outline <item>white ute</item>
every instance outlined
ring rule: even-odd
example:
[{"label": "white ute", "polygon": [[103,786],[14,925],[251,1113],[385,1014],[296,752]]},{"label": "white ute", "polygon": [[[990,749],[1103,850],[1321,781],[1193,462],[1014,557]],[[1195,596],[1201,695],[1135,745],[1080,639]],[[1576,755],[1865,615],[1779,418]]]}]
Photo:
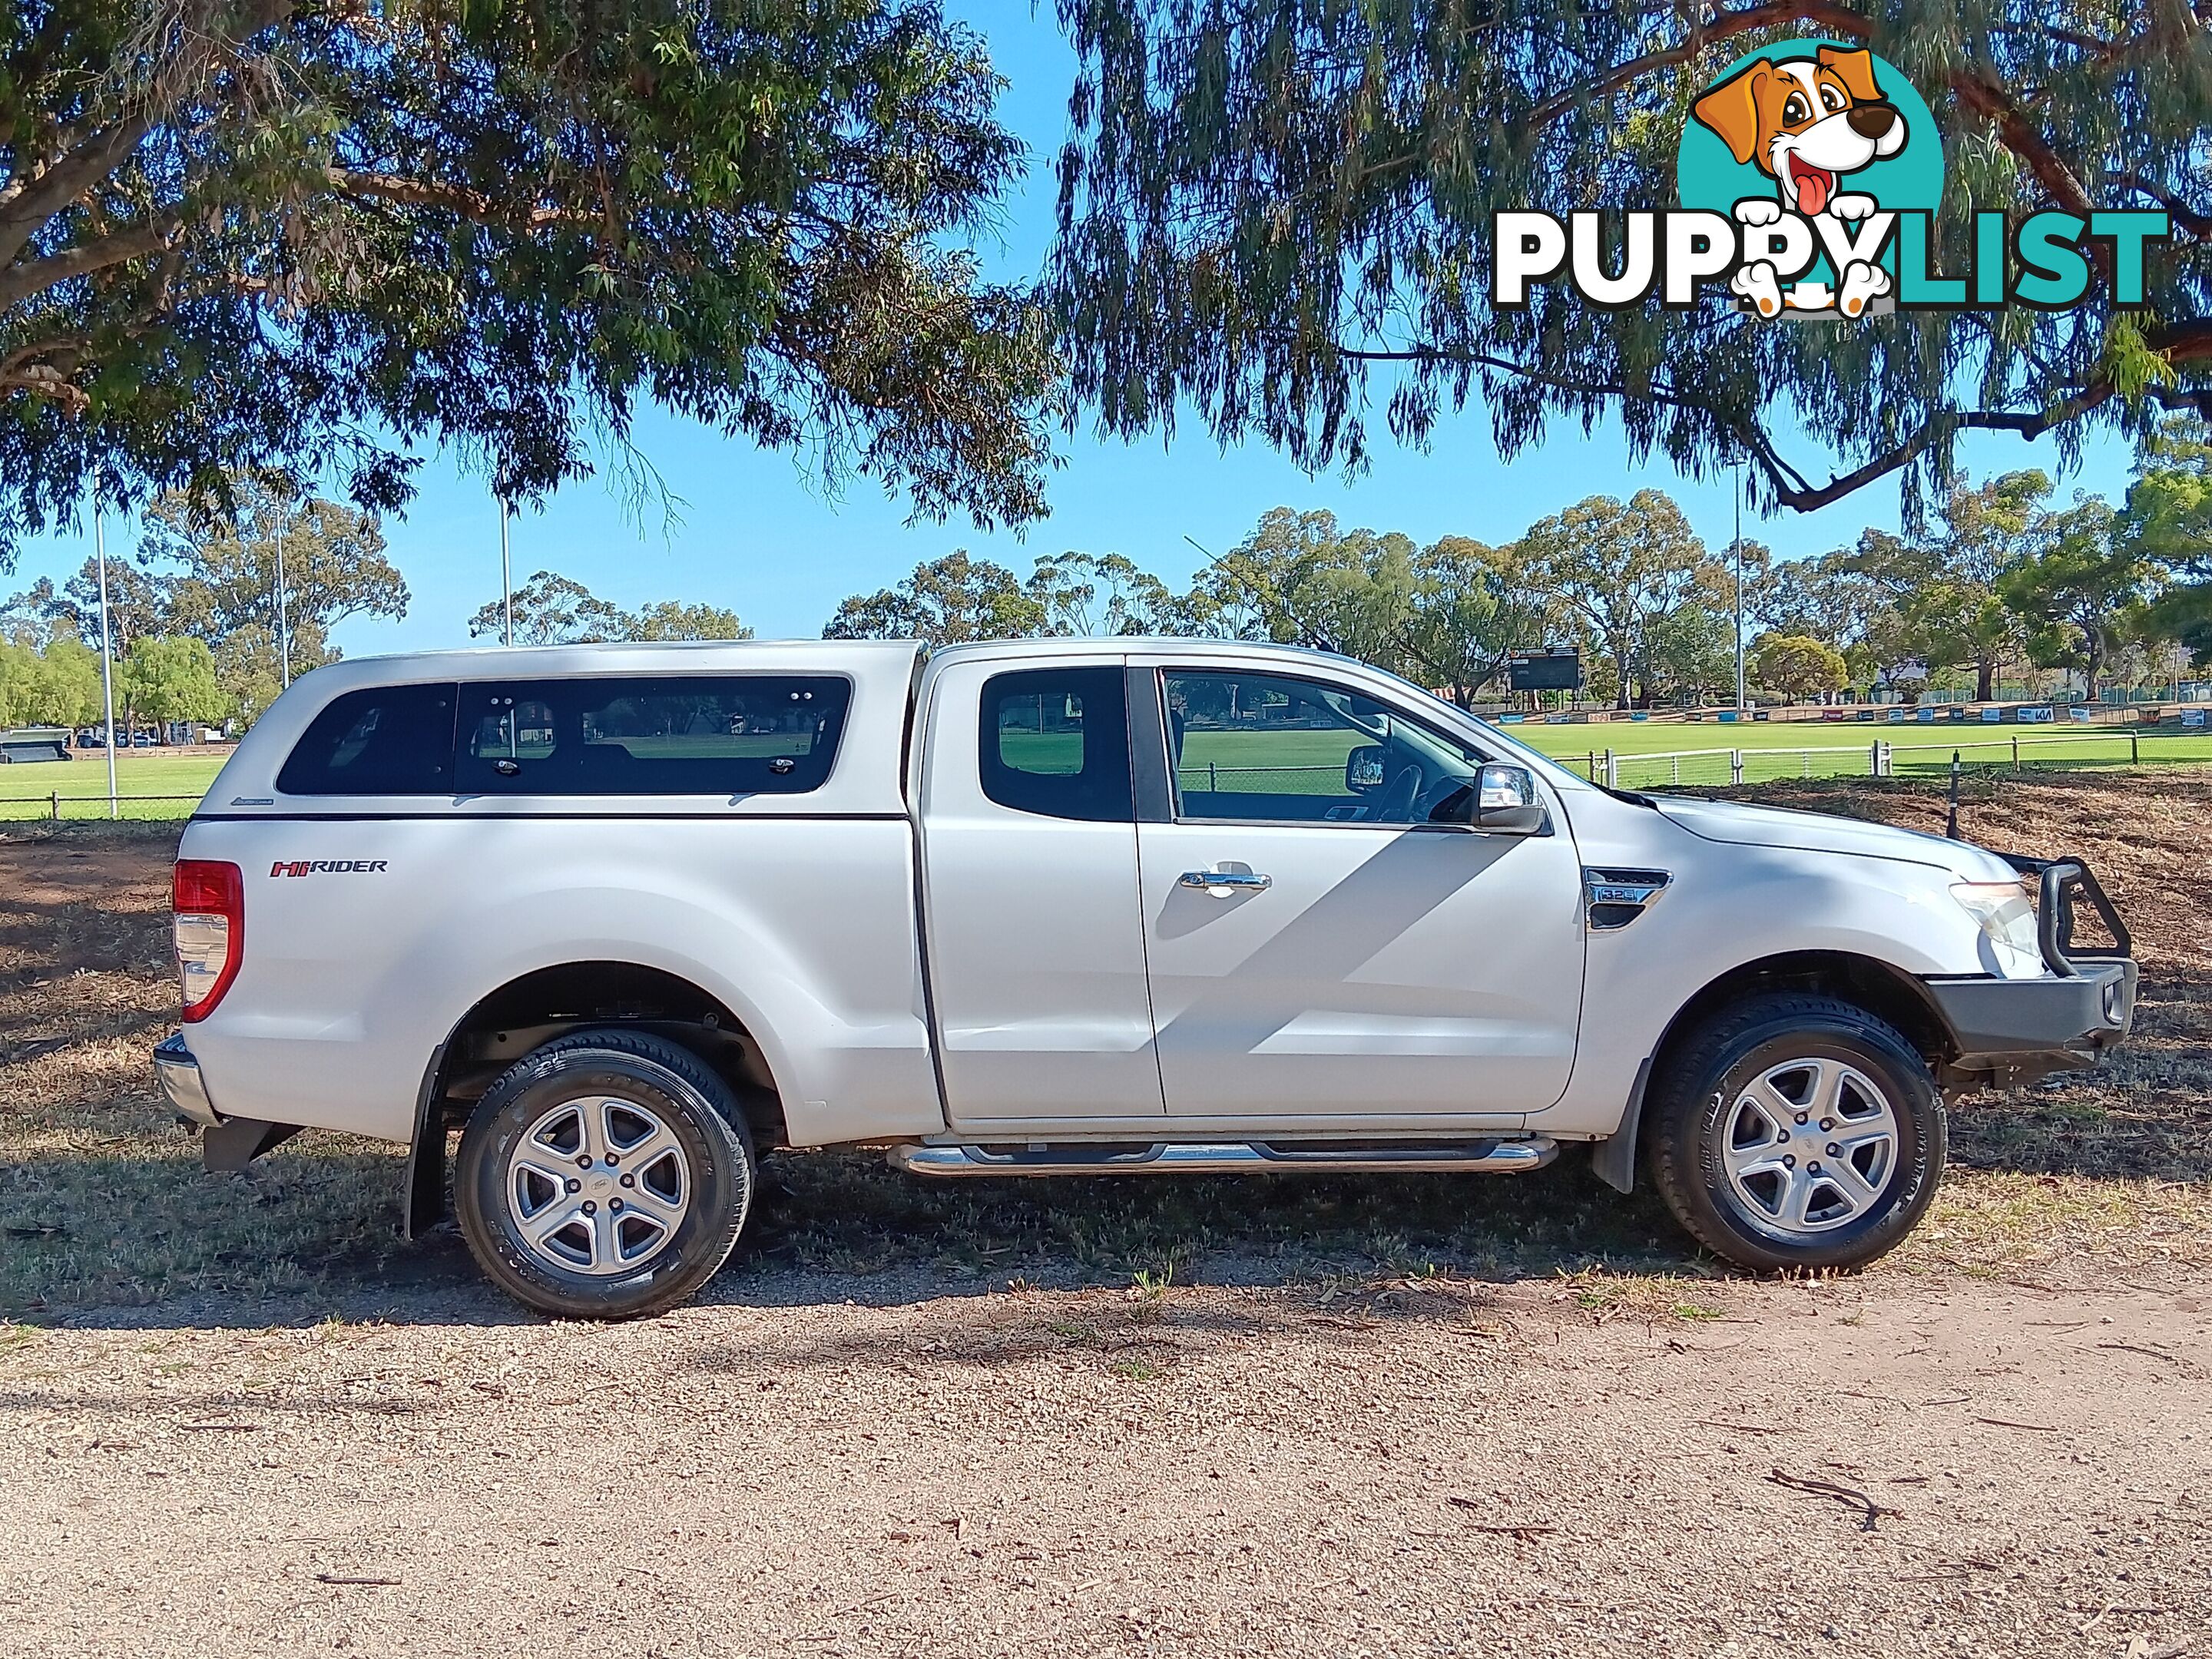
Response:
[{"label": "white ute", "polygon": [[[1699,1243],[1752,1268],[1850,1267],[1892,1248],[1926,1210],[1945,1163],[1944,1091],[2088,1063],[2125,1036],[2136,993],[2126,934],[2087,872],[1855,820],[1602,790],[1414,686],[1346,659],[1234,641],[1008,641],[924,653],[908,642],[597,647],[443,653],[339,663],[295,683],[240,744],[184,833],[174,887],[185,1028],[156,1051],[158,1079],[214,1169],[234,1169],[303,1127],[408,1145],[410,1230],[453,1207],[483,1270],[526,1305],[562,1316],[637,1316],[687,1297],[722,1264],[744,1226],[763,1150],[870,1146],[919,1176],[1538,1170],[1566,1142],[1593,1143],[1595,1173],[1626,1193],[1638,1164]],[[2075,947],[2072,916],[2083,901],[2102,914],[2118,948]]]}]

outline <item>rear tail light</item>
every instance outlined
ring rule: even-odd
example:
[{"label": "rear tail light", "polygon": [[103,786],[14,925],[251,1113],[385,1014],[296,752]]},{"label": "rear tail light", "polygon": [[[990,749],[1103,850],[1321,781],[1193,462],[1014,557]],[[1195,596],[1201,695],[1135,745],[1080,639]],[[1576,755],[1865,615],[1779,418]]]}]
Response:
[{"label": "rear tail light", "polygon": [[173,896],[174,947],[181,979],[184,1022],[199,1021],[211,1012],[236,976],[243,955],[243,880],[240,866],[228,862],[181,860],[174,866]]}]

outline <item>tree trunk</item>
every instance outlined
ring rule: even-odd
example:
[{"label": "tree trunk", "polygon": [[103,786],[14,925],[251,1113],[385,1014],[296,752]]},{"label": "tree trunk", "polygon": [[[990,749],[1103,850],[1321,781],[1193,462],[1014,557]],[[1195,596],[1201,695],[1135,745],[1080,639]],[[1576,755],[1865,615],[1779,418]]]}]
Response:
[{"label": "tree trunk", "polygon": [[1995,675],[1997,665],[1994,660],[1984,659],[1977,663],[1977,681],[1976,701],[1984,702],[1991,702],[1994,697]]},{"label": "tree trunk", "polygon": [[1617,652],[1614,656],[1617,674],[1616,709],[1627,711],[1632,706],[1631,685],[1628,654]]}]

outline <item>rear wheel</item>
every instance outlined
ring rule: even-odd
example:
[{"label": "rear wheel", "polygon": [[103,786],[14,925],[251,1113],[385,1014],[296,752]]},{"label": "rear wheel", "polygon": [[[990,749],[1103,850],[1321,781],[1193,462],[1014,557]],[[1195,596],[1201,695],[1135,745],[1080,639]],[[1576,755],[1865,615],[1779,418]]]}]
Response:
[{"label": "rear wheel", "polygon": [[1677,1049],[1651,1103],[1650,1158],[1655,1183],[1677,1218],[1698,1242],[1737,1264],[1761,1270],[1858,1267],[1894,1248],[1918,1221],[1936,1192],[1947,1156],[1948,1126],[1942,1098],[1923,1060],[1894,1028],[1856,1006],[1826,997],[1778,994],[1753,998],[1709,1019]]},{"label": "rear wheel", "polygon": [[571,1318],[623,1319],[660,1311],[691,1296],[726,1260],[748,1215],[755,1184],[753,1152],[740,1109],[725,1082],[681,1046],[641,1032],[611,1030],[573,1033],[532,1051],[493,1084],[470,1119],[461,1145],[454,1188],[461,1229],[485,1274],[515,1298],[540,1313]]}]

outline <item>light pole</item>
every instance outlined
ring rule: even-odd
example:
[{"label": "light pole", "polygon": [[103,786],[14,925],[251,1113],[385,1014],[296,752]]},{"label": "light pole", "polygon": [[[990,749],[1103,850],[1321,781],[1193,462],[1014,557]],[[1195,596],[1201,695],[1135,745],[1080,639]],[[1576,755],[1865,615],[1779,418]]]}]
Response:
[{"label": "light pole", "polygon": [[509,520],[512,508],[507,498],[502,495],[499,498],[502,576],[503,641],[506,647],[512,647],[514,642],[509,538]]},{"label": "light pole", "polygon": [[101,669],[105,715],[106,754],[111,819],[120,817],[117,787],[116,748],[112,665],[112,642],[109,600],[102,516],[95,505],[94,516],[100,614]]},{"label": "light pole", "polygon": [[1742,459],[1739,453],[1735,467],[1734,562],[1735,584],[1734,609],[1736,690],[1735,706],[1740,714],[1747,708],[1743,617],[1743,543],[1741,532],[1742,480]]},{"label": "light pole", "polygon": [[284,529],[287,505],[280,497],[277,507],[276,537],[276,598],[282,686],[288,690],[290,681],[289,621],[284,562]]}]

